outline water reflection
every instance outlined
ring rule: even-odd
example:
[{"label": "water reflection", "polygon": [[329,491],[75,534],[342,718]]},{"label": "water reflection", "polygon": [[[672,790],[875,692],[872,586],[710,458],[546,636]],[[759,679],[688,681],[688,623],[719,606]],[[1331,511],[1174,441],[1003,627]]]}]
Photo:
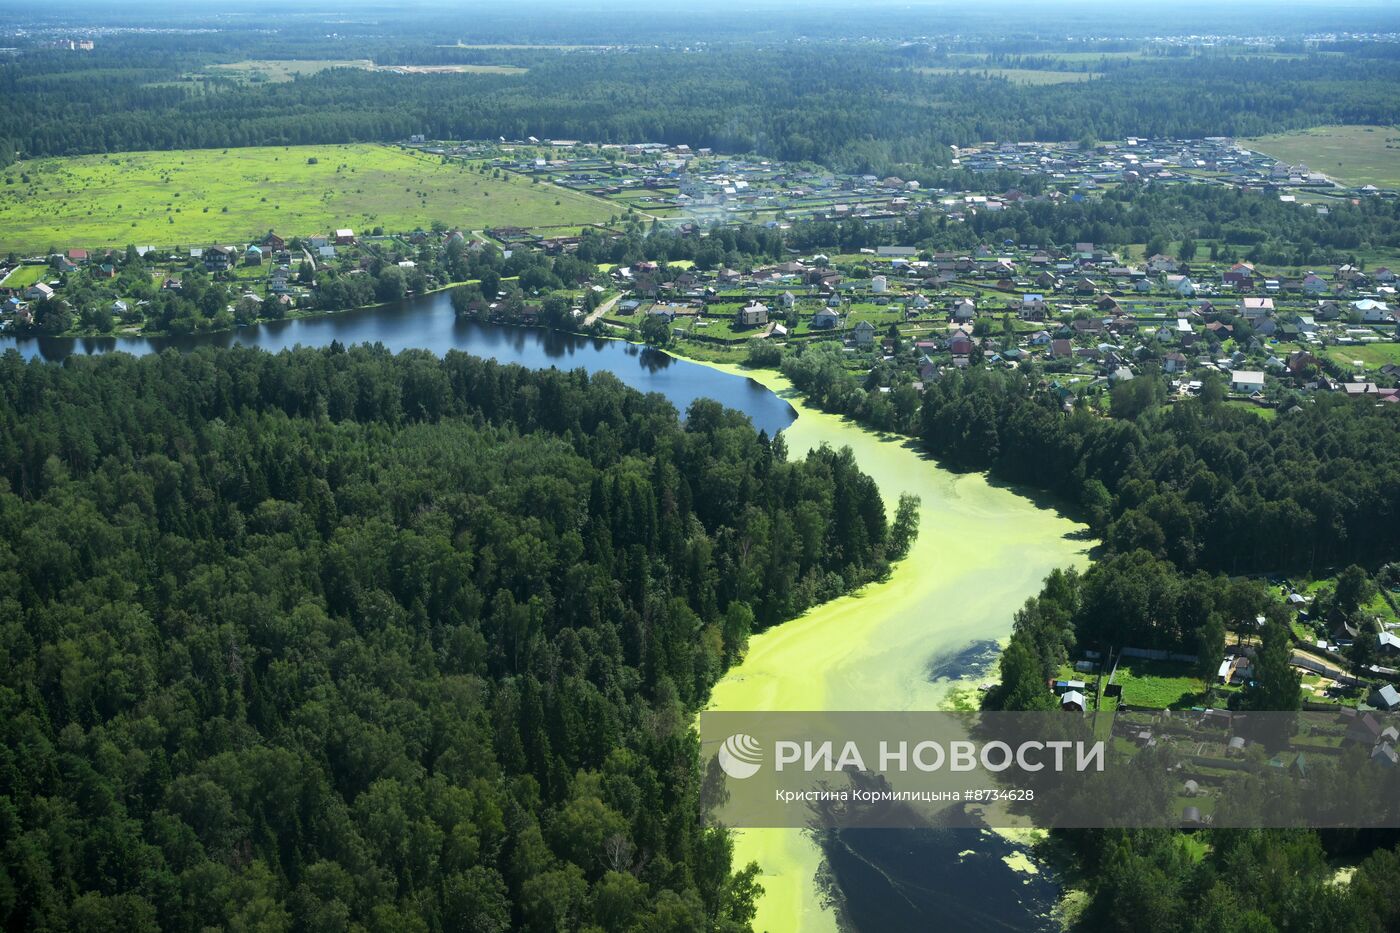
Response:
[{"label": "water reflection", "polygon": [[645,392],[662,392],[682,413],[696,398],[709,397],[748,414],[756,427],[775,433],[790,424],[796,416],[790,405],[753,380],[724,373],[647,348],[617,341],[532,328],[492,326],[456,317],[447,291],[389,305],[312,318],[269,322],[228,332],[177,337],[95,337],[67,338],[6,336],[0,339],[0,353],[13,347],[26,357],[58,362],[74,355],[93,355],[117,350],[142,355],[170,348],[185,351],[201,346],[226,347],[258,347],[273,352],[298,346],[326,346],[335,340],[344,345],[379,342],[391,350],[424,349],[441,354],[453,349],[533,368],[557,367],[612,371],[624,383]]}]

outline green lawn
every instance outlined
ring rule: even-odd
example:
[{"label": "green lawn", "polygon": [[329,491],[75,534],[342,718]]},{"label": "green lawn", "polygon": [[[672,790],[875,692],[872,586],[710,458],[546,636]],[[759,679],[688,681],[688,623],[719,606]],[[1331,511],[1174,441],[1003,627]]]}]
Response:
[{"label": "green lawn", "polygon": [[1361,344],[1328,347],[1324,354],[1343,368],[1351,368],[1356,361],[1360,361],[1366,369],[1378,369],[1382,366],[1391,363],[1400,364],[1400,343],[1388,342]]},{"label": "green lawn", "polygon": [[1274,420],[1277,416],[1277,410],[1272,408],[1265,408],[1248,401],[1240,400],[1231,400],[1224,403],[1228,407],[1248,411],[1266,420]]},{"label": "green lawn", "polygon": [[434,220],[469,229],[505,225],[535,228],[602,222],[617,212],[617,206],[598,198],[517,177],[494,178],[417,152],[381,145],[340,145],[173,151],[47,159],[18,163],[0,173],[0,252],[14,250],[26,254],[49,248],[123,246],[127,244],[180,245],[246,241],[273,228],[285,235],[312,234],[346,226],[361,234],[378,225],[390,231],[428,227]]},{"label": "green lawn", "polygon": [[1245,141],[1249,147],[1282,161],[1306,163],[1310,169],[1322,172],[1342,182],[1355,185],[1373,184],[1380,187],[1400,188],[1400,131],[1393,127],[1378,127],[1349,125],[1322,127],[1273,135]]},{"label": "green lawn", "polygon": [[0,284],[7,288],[26,288],[49,277],[54,272],[48,265],[22,265],[14,269]]},{"label": "green lawn", "polygon": [[1206,683],[1192,672],[1189,665],[1171,662],[1159,662],[1136,659],[1119,665],[1113,682],[1123,685],[1122,702],[1134,706],[1143,706],[1163,709],[1174,708],[1189,708],[1203,701],[1206,688]]}]

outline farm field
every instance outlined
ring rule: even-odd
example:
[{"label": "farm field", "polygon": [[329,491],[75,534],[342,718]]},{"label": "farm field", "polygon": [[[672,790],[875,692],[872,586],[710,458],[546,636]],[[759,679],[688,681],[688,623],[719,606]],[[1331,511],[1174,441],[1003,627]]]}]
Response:
[{"label": "farm field", "polygon": [[920,73],[931,75],[953,75],[995,77],[1004,78],[1013,84],[1029,86],[1084,82],[1102,76],[1094,72],[1004,68],[972,67],[974,68],[917,68]]},{"label": "farm field", "polygon": [[1393,127],[1350,126],[1328,126],[1261,137],[1244,141],[1248,147],[1283,161],[1305,163],[1311,169],[1348,184],[1395,188],[1400,187],[1400,131]]},{"label": "farm field", "polygon": [[412,73],[507,74],[522,74],[528,69],[513,66],[465,64],[422,66],[402,66],[378,65],[369,59],[339,60],[248,60],[210,65],[207,70],[207,74],[253,82],[277,83],[290,81],[299,76],[305,76],[336,68],[352,68],[361,70]]},{"label": "farm field", "polygon": [[380,225],[389,231],[425,228],[436,221],[469,229],[488,226],[553,227],[603,222],[618,211],[616,205],[592,196],[514,177],[495,178],[412,151],[380,145],[333,145],[134,153],[26,161],[0,172],[0,251],[28,254],[53,248],[209,244],[220,241],[244,241],[274,229],[287,235],[312,234],[346,226],[362,233]]}]

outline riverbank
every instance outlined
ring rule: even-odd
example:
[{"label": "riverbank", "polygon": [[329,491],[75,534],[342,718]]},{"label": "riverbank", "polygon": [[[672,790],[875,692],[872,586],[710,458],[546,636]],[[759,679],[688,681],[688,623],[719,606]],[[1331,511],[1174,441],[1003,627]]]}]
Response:
[{"label": "riverbank", "polygon": [[90,328],[74,327],[60,334],[51,334],[29,331],[13,331],[8,336],[31,339],[44,338],[69,339],[160,339],[214,336],[233,333],[241,329],[291,321],[314,320],[320,318],[378,309],[419,298],[424,298],[476,282],[476,279],[462,282],[454,282],[406,295],[402,299],[378,302],[347,308],[326,309],[320,308],[290,309],[280,318],[261,317],[246,324],[235,324],[231,327],[195,331],[188,334],[179,334],[157,328],[149,329],[142,326],[118,326],[106,333]]},{"label": "riverbank", "polygon": [[[981,642],[995,642],[1009,635],[1014,611],[1039,589],[1043,579],[1054,567],[1087,566],[1091,544],[1085,527],[979,474],[955,474],[935,464],[907,438],[877,435],[844,418],[813,409],[780,373],[705,362],[720,371],[750,377],[793,405],[799,417],[783,434],[793,457],[822,443],[851,447],[862,470],[874,478],[890,508],[904,492],[921,496],[920,534],[909,555],[895,567],[889,578],[752,637],[746,657],[715,686],[708,708],[720,710],[903,710],[940,708],[950,701],[961,677],[942,662]],[[816,881],[822,853],[802,831],[765,829],[736,832],[735,863],[759,862],[764,893],[754,928],[772,932],[836,930],[836,916],[826,907]],[[1019,885],[1023,877],[1008,863],[1006,885]]]}]

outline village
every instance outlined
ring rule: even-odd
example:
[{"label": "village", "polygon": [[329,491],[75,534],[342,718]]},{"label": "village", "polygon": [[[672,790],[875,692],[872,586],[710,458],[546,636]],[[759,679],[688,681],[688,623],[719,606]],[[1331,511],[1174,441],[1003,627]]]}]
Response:
[{"label": "village", "polygon": [[1394,400],[1400,357],[1396,344],[1395,273],[1384,267],[1365,272],[1346,266],[1292,279],[1273,279],[1245,262],[1214,268],[1155,254],[1140,266],[1128,265],[1114,255],[1085,242],[1071,251],[985,247],[968,254],[921,255],[911,248],[881,247],[867,255],[832,258],[820,254],[742,273],[724,268],[710,273],[684,269],[659,282],[655,263],[640,263],[611,273],[618,287],[629,295],[606,320],[625,325],[630,315],[659,316],[672,326],[678,338],[796,341],[835,338],[866,364],[893,363],[891,381],[921,387],[946,371],[976,365],[1018,366],[1033,359],[1064,388],[1067,403],[1080,389],[1113,385],[1156,370],[1166,377],[1174,393],[1196,394],[1205,373],[1221,373],[1235,399],[1269,407],[1284,389],[1331,391]]},{"label": "village", "polygon": [[[957,219],[969,210],[996,212],[1026,196],[1014,189],[999,191],[952,191],[893,176],[844,175],[814,166],[794,165],[766,159],[718,154],[704,148],[650,144],[587,146],[575,140],[526,140],[514,142],[447,144],[414,137],[407,144],[438,156],[479,160],[520,174],[609,199],[677,226],[707,226],[717,222],[784,223],[800,219],[837,221],[854,218],[881,224],[930,207]],[[1211,184],[1268,194],[1325,213],[1338,198],[1394,195],[1373,185],[1348,186],[1304,164],[1279,161],[1224,137],[1191,140],[1131,138],[1092,145],[1033,142],[1004,143],[952,149],[950,168],[982,175],[1005,173],[1040,178],[1053,187],[1046,197],[1076,199],[1121,184]]]},{"label": "village", "polygon": [[[1067,405],[1133,378],[1162,378],[1176,395],[1196,394],[1209,373],[1226,379],[1232,400],[1271,415],[1289,393],[1334,392],[1395,402],[1400,373],[1395,271],[1349,264],[1293,270],[1159,253],[1134,257],[1093,243],[1052,245],[1004,242],[956,252],[930,252],[911,245],[887,245],[846,254],[806,253],[773,263],[657,263],[599,264],[594,275],[566,284],[573,324],[639,336],[643,321],[663,321],[680,352],[741,355],[756,341],[795,346],[815,340],[838,340],[854,368],[875,371],[881,392],[907,385],[918,390],[950,369],[1037,364]],[[933,211],[951,224],[1025,200],[1083,200],[1101,185],[1211,180],[1251,189],[1317,193],[1321,197],[1394,194],[1346,190],[1306,167],[1276,162],[1226,140],[1126,140],[1090,150],[1036,143],[959,150],[954,161],[973,172],[1013,170],[1047,176],[1054,183],[1032,198],[1014,189],[991,193],[932,191],[902,179],[853,176],[672,145],[586,146],[567,140],[442,144],[415,137],[406,144],[446,158],[466,158],[617,201],[621,208],[684,237],[705,237],[724,225],[746,224],[787,231],[806,222],[853,219],[876,225]],[[32,305],[62,295],[69,280],[100,288],[117,278],[124,256],[135,250],[159,290],[179,290],[182,272],[193,268],[227,284],[236,324],[312,306],[319,270],[354,276],[397,266],[408,294],[444,285],[431,263],[451,243],[569,257],[586,233],[489,227],[481,231],[356,232],[346,229],[286,238],[270,231],[256,242],[171,248],[141,246],[122,251],[75,246],[55,254],[0,263],[0,329],[32,326]],[[138,323],[149,294],[125,295],[109,283],[110,329]],[[536,289],[524,292],[525,323],[536,322],[529,306],[544,297]],[[618,230],[602,225],[591,232],[616,239]],[[1297,207],[1325,212],[1325,203]]]},{"label": "village", "polygon": [[[1267,579],[1266,612],[1236,623],[1213,675],[1204,670],[1199,655],[1128,646],[1079,650],[1046,685],[1060,711],[1084,718],[1121,753],[1159,752],[1171,757],[1173,812],[1184,827],[1211,826],[1222,803],[1237,810],[1242,802],[1231,795],[1248,788],[1247,779],[1307,780],[1311,772],[1336,767],[1347,757],[1360,780],[1391,781],[1400,762],[1400,733],[1389,714],[1400,710],[1400,622],[1396,612],[1400,589],[1400,565],[1390,564],[1373,579],[1357,566],[1328,581],[1296,581],[1281,577]],[[1260,713],[1241,710],[1235,701],[1254,684],[1267,615],[1287,620],[1291,643],[1286,649],[1287,662],[1299,678],[1301,695],[1297,713]],[[1355,622],[1361,618],[1375,623],[1375,631],[1364,631]],[[1349,618],[1337,612],[1354,601]]]}]

